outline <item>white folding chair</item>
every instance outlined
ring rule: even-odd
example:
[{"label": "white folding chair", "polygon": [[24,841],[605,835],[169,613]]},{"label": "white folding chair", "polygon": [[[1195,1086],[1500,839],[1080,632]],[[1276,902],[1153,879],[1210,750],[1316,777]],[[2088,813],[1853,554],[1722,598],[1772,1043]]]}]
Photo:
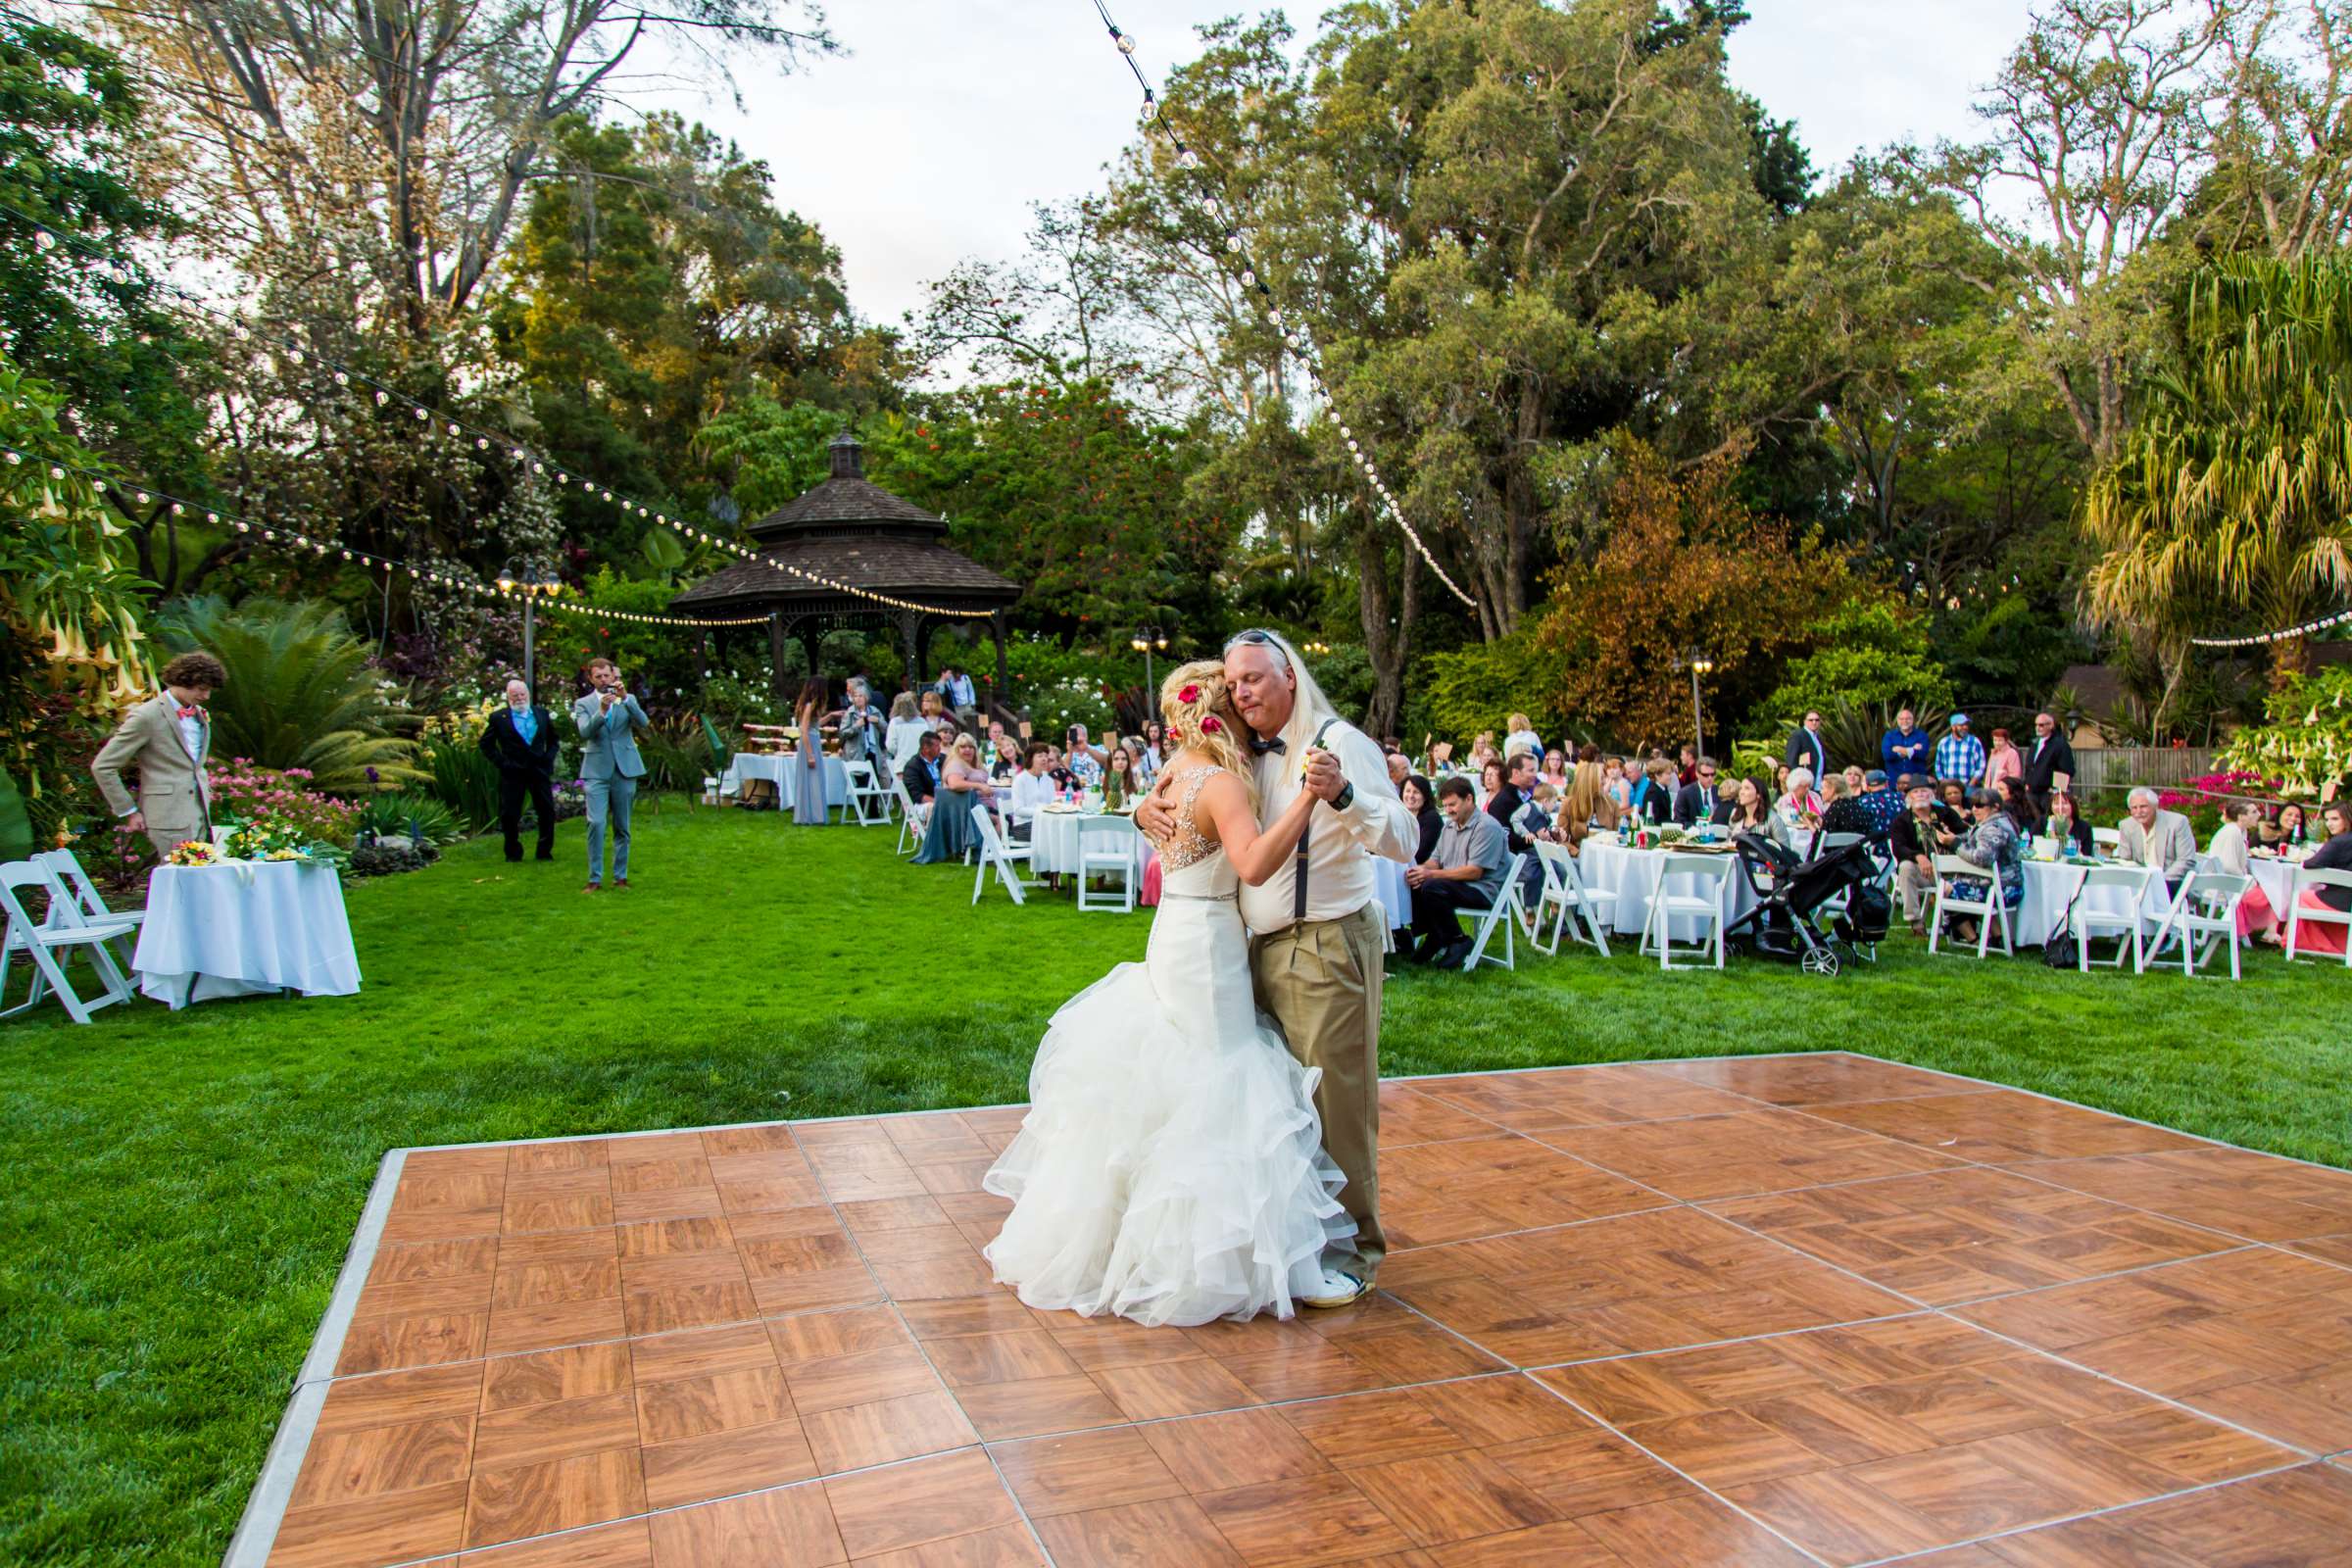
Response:
[{"label": "white folding chair", "polygon": [[[1577,858],[1566,846],[1539,839],[1534,845],[1544,875],[1544,883],[1531,921],[1530,946],[1548,956],[1555,956],[1564,933],[1570,941],[1589,941],[1604,958],[1610,956],[1601,914],[1614,908],[1616,894],[1609,890],[1592,889],[1583,883]],[[1553,925],[1547,942],[1542,930],[1547,912]],[[1579,936],[1577,926],[1580,917],[1587,934]]]},{"label": "white folding chair", "polygon": [[[2123,968],[2127,951],[2134,973],[2144,972],[2144,906],[2147,890],[2156,873],[2149,867],[2127,864],[2086,867],[2079,880],[2068,918],[2074,933],[2079,972],[2087,973],[2094,966]],[[2111,887],[2125,893],[2126,911],[2120,913],[2095,906],[2084,896],[2092,891]],[[2090,956],[2090,941],[2103,934],[2114,934],[2119,945],[2113,960],[2097,960]]]},{"label": "white folding chair", "polygon": [[848,787],[850,812],[860,825],[888,825],[891,821],[894,792],[883,787],[873,763],[867,760],[848,760],[844,764]]},{"label": "white folding chair", "polygon": [[[1520,905],[1520,877],[1525,858],[1525,855],[1513,855],[1505,865],[1501,890],[1485,910],[1471,911],[1476,917],[1471,951],[1461,966],[1464,972],[1472,971],[1483,961],[1515,970],[1514,931]],[[1498,927],[1501,933],[1503,956],[1497,959],[1490,955],[1491,941]]]},{"label": "white folding chair", "polygon": [[[5,915],[5,934],[0,936],[0,998],[5,996],[9,968],[16,953],[24,952],[34,967],[26,1000],[1,1012],[0,1017],[14,1016],[34,1006],[53,991],[74,1023],[87,1023],[95,1010],[131,998],[131,988],[107,944],[133,927],[117,919],[103,924],[89,920],[46,867],[28,860],[0,865],[0,915]],[[96,1001],[84,1001],[73,987],[67,973],[72,948],[83,947],[105,995]],[[49,896],[46,920],[33,921],[21,896],[20,889],[40,889]]]},{"label": "white folding chair", "polygon": [[919,851],[927,822],[928,807],[915,803],[906,789],[904,779],[894,774],[891,781],[891,788],[901,809],[901,831],[895,854],[909,854],[909,841]]},{"label": "white folding chair", "polygon": [[[1715,969],[1725,968],[1725,939],[1734,858],[1730,856],[1665,853],[1660,856],[1657,875],[1638,951],[1642,956],[1657,956],[1662,970],[1675,968],[1672,919],[1679,915],[1698,921],[1700,934],[1695,944],[1685,948],[1686,955],[1703,958],[1711,948]],[[1697,892],[1670,893],[1669,881],[1678,877],[1690,878]]]},{"label": "white folding chair", "polygon": [[2299,866],[2288,891],[2287,929],[2284,956],[2290,961],[2296,958],[2301,925],[2328,923],[2345,926],[2347,941],[2344,961],[2347,968],[2352,968],[2352,912],[2304,906],[2302,896],[2305,891],[2320,887],[2352,888],[2352,872]]},{"label": "white folding chair", "polygon": [[2147,952],[2145,962],[2161,962],[2170,945],[2179,942],[2183,975],[2193,978],[2198,963],[2207,961],[2216,943],[2228,941],[2231,980],[2241,979],[2237,912],[2252,878],[2203,867],[2202,863],[2181,882]]},{"label": "white folding chair", "polygon": [[985,806],[975,806],[971,808],[978,839],[978,858],[972,902],[976,906],[993,868],[1016,906],[1025,903],[1024,887],[1028,885],[1015,871],[1015,866],[1026,866],[1030,861],[1034,847],[1025,844],[1009,845],[998,833],[994,819]]},{"label": "white folding chair", "polygon": [[130,968],[134,948],[128,941],[144,920],[145,910],[114,911],[107,906],[72,850],[62,848],[32,856],[34,863],[45,866],[63,887],[88,923],[124,927],[108,945],[118,954],[126,972]]},{"label": "white folding chair", "polygon": [[[1133,911],[1136,899],[1135,831],[1126,819],[1106,816],[1089,816],[1078,819],[1077,908]],[[1118,892],[1092,893],[1095,879],[1116,877]]]},{"label": "white folding chair", "polygon": [[[1936,954],[1945,915],[1974,915],[1981,921],[1975,955],[1981,959],[1985,956],[1996,922],[2001,936],[2001,952],[2014,957],[2013,919],[2003,897],[1997,867],[1979,867],[1955,855],[1937,855],[1934,859],[1936,881],[1931,912],[1929,951]],[[1955,879],[1981,880],[1986,888],[1981,899],[1970,900],[1955,892]]]},{"label": "white folding chair", "polygon": [[2120,848],[2121,838],[2120,829],[2094,826],[2091,830],[2094,850],[2102,854],[2112,854]]}]

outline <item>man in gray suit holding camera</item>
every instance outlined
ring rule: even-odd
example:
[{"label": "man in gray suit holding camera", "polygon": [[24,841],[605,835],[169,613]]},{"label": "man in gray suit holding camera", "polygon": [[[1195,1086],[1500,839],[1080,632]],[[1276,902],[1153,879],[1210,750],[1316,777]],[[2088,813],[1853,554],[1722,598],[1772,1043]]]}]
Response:
[{"label": "man in gray suit holding camera", "polygon": [[585,784],[588,861],[587,893],[598,893],[602,879],[605,827],[610,819],[613,839],[612,871],[615,890],[627,888],[631,812],[638,781],[646,772],[634,736],[636,730],[649,726],[648,717],[612,661],[600,658],[590,663],[586,672],[594,690],[576,701],[572,712],[582,744],[581,776]]}]

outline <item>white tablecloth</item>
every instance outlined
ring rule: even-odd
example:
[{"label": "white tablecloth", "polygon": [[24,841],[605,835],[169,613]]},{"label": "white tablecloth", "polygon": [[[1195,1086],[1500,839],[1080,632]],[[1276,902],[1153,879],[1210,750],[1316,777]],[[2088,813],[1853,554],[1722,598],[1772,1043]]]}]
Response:
[{"label": "white tablecloth", "polygon": [[[1635,936],[1643,931],[1660,877],[1664,850],[1630,850],[1607,838],[1595,837],[1585,840],[1579,849],[1579,875],[1588,888],[1612,892],[1617,895],[1612,913],[1616,931]],[[1720,857],[1727,864],[1730,888],[1726,922],[1739,919],[1757,905],[1734,855],[1726,854]],[[1672,935],[1676,941],[1695,941],[1700,933],[1696,918],[1677,915],[1672,922]],[[1671,892],[1679,896],[1700,894],[1697,876],[1678,876]]]},{"label": "white tablecloth", "polygon": [[1076,873],[1079,862],[1079,823],[1084,820],[1109,821],[1116,824],[1130,845],[1134,875],[1140,888],[1151,845],[1135,827],[1131,814],[1057,812],[1040,810],[1034,818],[1031,837],[1033,875]]},{"label": "white tablecloth", "polygon": [[[729,762],[720,782],[721,794],[732,794],[747,780],[764,780],[777,785],[780,809],[789,813],[797,805],[798,780],[804,775],[797,757],[790,754],[737,754]],[[841,759],[829,755],[822,760],[827,808],[847,807],[849,793],[847,774]]]},{"label": "white tablecloth", "polygon": [[1391,929],[1402,928],[1410,922],[1410,890],[1405,878],[1405,865],[1375,855],[1372,858],[1379,899],[1386,911]]},{"label": "white tablecloth", "polygon": [[293,989],[307,996],[355,995],[362,983],[337,872],[330,864],[288,862],[228,862],[203,867],[160,866],[153,874],[133,964],[141,992],[177,1009],[193,1002]]},{"label": "white tablecloth", "polygon": [[[2024,898],[2015,915],[2014,940],[2018,946],[2043,946],[2074,898],[2086,870],[2082,865],[2052,861],[2023,861]],[[2120,917],[2129,913],[2130,891],[2116,887],[2102,887],[2086,891],[2078,908],[2092,909]],[[2143,927],[2151,933],[2163,919],[2171,900],[2162,876],[2152,878],[2139,904]]]},{"label": "white tablecloth", "polygon": [[2293,878],[2300,867],[2300,862],[2255,857],[2249,858],[2249,866],[2256,884],[2261,888],[2283,927],[2286,911],[2290,908]]}]

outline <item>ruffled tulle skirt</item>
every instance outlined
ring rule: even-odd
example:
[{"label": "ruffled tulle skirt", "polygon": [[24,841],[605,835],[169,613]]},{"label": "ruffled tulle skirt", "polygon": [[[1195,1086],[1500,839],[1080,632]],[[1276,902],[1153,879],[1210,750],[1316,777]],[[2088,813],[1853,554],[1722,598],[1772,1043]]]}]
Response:
[{"label": "ruffled tulle skirt", "polygon": [[1064,1005],[1053,1019],[1031,1071],[1032,1107],[1018,1135],[984,1180],[985,1188],[1016,1202],[986,1252],[999,1279],[1034,1307],[1120,1315],[1147,1325],[1196,1325],[1270,1311],[1288,1318],[1298,1296],[1315,1292],[1326,1248],[1352,1236],[1356,1227],[1334,1199],[1345,1179],[1324,1153],[1312,1097],[1319,1074],[1297,1064],[1273,1030],[1256,1024],[1231,1038],[1200,1041],[1174,1027],[1143,964],[1123,964]]}]

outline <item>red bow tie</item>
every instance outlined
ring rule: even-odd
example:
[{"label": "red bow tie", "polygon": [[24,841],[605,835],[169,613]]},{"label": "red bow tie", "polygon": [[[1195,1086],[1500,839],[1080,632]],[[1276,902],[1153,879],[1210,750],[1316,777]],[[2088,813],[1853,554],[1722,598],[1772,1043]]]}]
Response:
[{"label": "red bow tie", "polygon": [[182,719],[191,718],[200,718],[204,715],[201,707],[177,707],[176,716]]}]

